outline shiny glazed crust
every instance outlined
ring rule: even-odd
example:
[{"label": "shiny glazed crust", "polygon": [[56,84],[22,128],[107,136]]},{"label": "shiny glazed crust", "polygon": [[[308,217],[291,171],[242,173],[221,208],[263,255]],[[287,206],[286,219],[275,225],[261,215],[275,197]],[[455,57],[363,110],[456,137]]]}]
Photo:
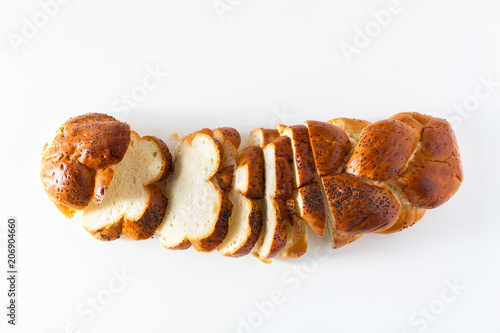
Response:
[{"label": "shiny glazed crust", "polygon": [[[47,195],[67,217],[73,216],[76,210],[82,210],[88,205],[94,196],[94,190],[96,186],[96,172],[110,167],[120,162],[125,154],[130,142],[130,128],[128,124],[118,121],[112,117],[105,114],[91,113],[81,116],[70,118],[58,129],[55,136],[51,142],[47,143],[42,152],[41,169],[40,176]],[[105,193],[106,184],[110,183],[113,173],[109,171],[105,177],[102,173],[97,179],[99,187],[97,200],[101,200]]]}]

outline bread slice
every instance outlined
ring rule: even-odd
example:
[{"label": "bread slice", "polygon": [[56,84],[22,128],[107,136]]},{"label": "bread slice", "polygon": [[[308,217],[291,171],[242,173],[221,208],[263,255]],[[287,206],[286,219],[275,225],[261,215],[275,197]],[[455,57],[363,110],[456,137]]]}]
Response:
[{"label": "bread slice", "polygon": [[278,125],[278,130],[282,129],[279,134],[290,137],[293,154],[293,161],[294,179],[295,187],[299,188],[309,183],[314,180],[316,173],[316,169],[314,157],[309,136],[308,129],[305,125],[283,126]]},{"label": "bread slice", "polygon": [[[286,245],[287,241],[287,223],[286,212],[283,212],[283,204],[293,196],[293,178],[291,166],[291,162],[292,151],[289,137],[279,137],[278,131],[258,129],[251,132],[249,143],[257,143],[263,145],[264,156],[265,182],[265,190],[264,199],[259,202],[263,215],[263,224],[259,239],[252,250],[252,254],[265,262],[270,262],[270,259],[274,257],[280,253]],[[278,138],[269,143],[267,139],[278,137]]]},{"label": "bread slice", "polygon": [[327,122],[309,120],[305,122],[307,126],[314,158],[317,169],[317,174],[320,176],[328,175],[340,171],[339,168],[343,164],[344,160],[349,153],[352,147],[349,136],[340,128],[332,124]]},{"label": "bread slice", "polygon": [[[260,199],[263,195],[263,191],[259,190],[255,191],[255,187],[264,187],[264,175],[263,171],[264,159],[262,149],[256,146],[250,146],[241,151],[238,155],[236,169],[234,173],[233,187],[229,193],[229,198],[233,205],[232,215],[229,219],[229,229],[228,234],[224,240],[217,248],[220,253],[226,256],[239,257],[246,255],[250,252],[259,238],[262,226],[262,212],[257,202],[258,196],[255,194],[261,192]],[[243,195],[251,193],[253,198]]]},{"label": "bread slice", "polygon": [[256,128],[250,132],[248,140],[248,145],[251,146],[257,146],[262,148],[266,146],[268,144],[272,142],[280,136],[280,134],[278,130],[274,129],[270,129]]},{"label": "bread slice", "polygon": [[108,187],[106,193],[97,193],[99,199],[91,202],[83,209],[82,220],[83,227],[91,234],[98,239],[108,241],[119,238],[121,234],[130,239],[137,240],[146,239],[153,236],[163,217],[167,206],[167,199],[155,183],[166,179],[171,169],[171,158],[166,145],[159,139],[150,136],[140,137],[135,131],[130,132],[130,142],[127,152],[119,163],[113,166],[113,170],[105,169],[103,178],[96,174],[96,180],[102,179]]},{"label": "bread slice", "polygon": [[240,134],[236,129],[228,127],[221,127],[213,130],[208,128],[202,129],[191,134],[203,133],[210,136],[220,143],[222,150],[222,161],[220,169],[214,176],[213,181],[216,185],[220,187],[223,192],[229,192],[232,186],[234,167],[236,156],[241,140]]},{"label": "bread slice", "polygon": [[223,144],[213,137],[212,131],[205,129],[182,138],[178,143],[174,152],[175,168],[165,189],[165,193],[170,202],[162,223],[158,231],[161,245],[169,249],[187,249],[191,243],[198,252],[211,252],[223,241],[228,232],[228,221],[231,214],[232,204],[228,197],[215,181],[214,178],[221,169],[224,162],[224,149],[235,149],[227,144],[223,149]]},{"label": "bread slice", "polygon": [[316,180],[316,167],[315,160],[308,131],[308,127],[301,125],[288,126],[278,125],[277,128],[281,134],[290,138],[293,152],[293,160],[292,164],[294,172],[295,192],[295,206],[299,215],[313,232],[320,237],[322,237],[326,228],[327,223],[324,205],[322,198],[320,186]]},{"label": "bread slice", "polygon": [[261,199],[264,195],[265,190],[264,175],[264,160],[262,148],[254,145],[246,147],[243,151],[238,154],[238,161],[234,176],[234,186],[241,194],[248,198],[255,199]]}]

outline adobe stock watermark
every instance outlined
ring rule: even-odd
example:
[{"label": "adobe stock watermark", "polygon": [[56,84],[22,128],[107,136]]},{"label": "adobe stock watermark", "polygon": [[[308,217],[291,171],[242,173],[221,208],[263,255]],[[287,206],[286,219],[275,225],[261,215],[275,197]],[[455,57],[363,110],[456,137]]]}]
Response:
[{"label": "adobe stock watermark", "polygon": [[422,333],[426,331],[453,303],[457,301],[457,300],[467,288],[466,286],[461,284],[456,278],[452,282],[448,279],[444,281],[444,287],[440,293],[439,296],[433,299],[427,304],[421,307],[416,311],[411,314],[408,321],[411,327],[410,330],[401,331],[400,333],[406,333],[415,332]]},{"label": "adobe stock watermark", "polygon": [[62,7],[70,2],[72,0],[41,0],[38,2],[39,8],[33,14],[28,17],[22,17],[21,21],[22,21],[19,33],[13,32],[12,31],[7,34],[7,37],[12,47],[17,54],[20,50],[20,46],[27,44],[37,36],[43,28],[47,26],[51,20],[59,14]]},{"label": "adobe stock watermark", "polygon": [[75,312],[79,319],[70,321],[65,325],[63,329],[57,332],[72,333],[81,333],[87,331],[82,328],[87,324],[87,325],[95,319],[98,313],[102,312],[107,307],[108,307],[115,297],[117,295],[123,292],[129,284],[129,282],[135,279],[135,277],[128,274],[123,267],[121,271],[113,270],[112,273],[113,277],[108,282],[106,286],[94,294],[88,297],[77,306]]},{"label": "adobe stock watermark", "polygon": [[290,125],[291,123],[297,116],[296,114],[289,112],[286,106],[284,106],[280,108],[277,107],[272,110],[272,116],[269,123],[270,128],[273,128],[278,124]]},{"label": "adobe stock watermark", "polygon": [[[342,41],[339,45],[341,51],[347,62],[350,64],[354,55],[360,54],[362,50],[368,47],[373,40],[385,29],[392,23],[393,18],[401,14],[405,8],[400,0],[390,0],[384,9],[377,10],[373,10],[370,12],[371,20],[365,23],[363,27],[356,26],[354,29],[354,36],[351,42]],[[413,0],[405,0],[408,2]]]},{"label": "adobe stock watermark", "polygon": [[149,94],[160,86],[170,75],[169,73],[162,70],[158,64],[153,68],[148,65],[145,69],[146,74],[143,77],[140,83],[134,86],[128,93],[124,93],[112,103],[111,112],[113,116],[124,118],[128,115],[131,110],[135,109],[147,98]]},{"label": "adobe stock watermark", "polygon": [[216,12],[218,16],[221,21],[224,21],[228,13],[232,12],[243,3],[243,0],[214,0],[212,4],[214,9]]},{"label": "adobe stock watermark", "polygon": [[273,315],[277,307],[285,302],[288,296],[300,288],[304,281],[310,278],[314,272],[318,269],[320,263],[326,261],[334,251],[329,244],[325,243],[314,250],[313,256],[300,264],[295,264],[283,273],[281,280],[285,286],[284,288],[277,288],[271,291],[268,297],[262,300],[256,300],[253,302],[254,310],[243,316],[237,317],[236,333],[253,333],[264,324],[265,320]]},{"label": "adobe stock watermark", "polygon": [[482,102],[490,98],[500,86],[500,82],[493,78],[493,74],[489,74],[488,76],[480,76],[478,79],[478,83],[475,88],[473,93],[467,96],[459,103],[454,104],[453,106],[445,111],[443,117],[447,119],[456,130],[462,123],[462,122],[470,117],[472,114],[478,110]]}]

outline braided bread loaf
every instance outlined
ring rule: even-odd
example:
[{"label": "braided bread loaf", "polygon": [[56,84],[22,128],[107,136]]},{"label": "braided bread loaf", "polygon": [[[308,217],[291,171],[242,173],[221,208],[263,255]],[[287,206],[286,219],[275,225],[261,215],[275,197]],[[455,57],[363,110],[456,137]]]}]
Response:
[{"label": "braided bread loaf", "polygon": [[[427,210],[441,206],[457,192],[463,180],[463,172],[457,140],[450,124],[445,120],[416,113],[400,113],[388,119],[372,123],[363,120],[340,118],[327,121],[306,121],[304,125],[279,125],[274,129],[256,129],[250,133],[247,147],[238,152],[242,139],[234,128],[203,129],[181,139],[175,150],[174,173],[168,181],[164,191],[169,200],[158,190],[157,183],[165,180],[171,169],[171,157],[165,144],[152,136],[141,138],[126,125],[104,114],[90,114],[70,119],[60,127],[55,137],[43,150],[41,178],[48,196],[68,218],[78,210],[84,210],[84,227],[100,240],[114,240],[121,234],[133,239],[144,239],[153,235],[160,221],[160,242],[168,249],[185,249],[193,245],[198,251],[209,252],[216,249],[225,256],[238,257],[251,253],[265,262],[278,255],[287,258],[298,258],[306,252],[308,243],[306,227],[320,237],[328,230],[334,248],[339,248],[356,240],[366,233],[391,234],[412,226],[422,218]],[[145,192],[139,205],[132,199]],[[139,189],[133,187],[142,171]],[[119,178],[114,174],[113,165],[120,173]],[[121,213],[112,217],[111,211]]]},{"label": "braided bread loaf", "polygon": [[[451,198],[457,191],[463,179],[463,171],[456,138],[450,124],[444,120],[416,113],[400,113],[388,119],[367,126],[360,132],[359,139],[353,150],[342,175],[330,175],[322,178],[330,205],[336,221],[336,230],[349,235],[357,235],[369,232],[392,233],[403,230],[419,221],[425,215],[425,210],[439,207]],[[329,122],[345,128],[351,121],[344,119],[337,119]]]}]

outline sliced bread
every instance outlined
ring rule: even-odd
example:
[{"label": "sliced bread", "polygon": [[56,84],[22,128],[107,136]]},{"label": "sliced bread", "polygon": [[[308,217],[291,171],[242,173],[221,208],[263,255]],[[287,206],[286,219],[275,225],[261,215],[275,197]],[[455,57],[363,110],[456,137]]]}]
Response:
[{"label": "sliced bread", "polygon": [[130,144],[122,160],[111,169],[104,170],[102,174],[97,173],[96,178],[106,189],[105,194],[98,191],[95,195],[100,198],[91,202],[83,209],[82,222],[83,227],[91,234],[98,239],[108,241],[116,239],[122,235],[130,239],[137,240],[146,239],[153,236],[164,216],[167,205],[167,199],[155,183],[165,180],[171,169],[171,158],[167,146],[159,139],[149,136],[141,137],[132,130],[130,136]]},{"label": "sliced bread", "polygon": [[293,180],[291,160],[293,154],[289,137],[279,137],[279,133],[277,130],[257,129],[250,134],[249,141],[250,145],[254,143],[259,145],[263,148],[264,154],[265,193],[263,199],[258,202],[263,213],[263,226],[258,240],[251,252],[255,256],[264,262],[268,262],[282,251],[286,245],[287,241],[287,212],[283,211],[284,203],[293,196]]},{"label": "sliced bread", "polygon": [[211,130],[205,129],[182,138],[178,143],[174,151],[175,168],[165,189],[165,193],[170,202],[162,223],[158,231],[161,245],[169,249],[187,249],[191,243],[198,252],[211,252],[222,243],[228,232],[228,221],[231,214],[232,204],[225,192],[219,185],[219,179],[215,177],[223,169],[223,164],[230,166],[228,155],[224,161],[224,150],[236,149],[230,144],[219,143]]},{"label": "sliced bread", "polygon": [[[250,252],[259,238],[262,226],[262,212],[256,200],[262,198],[263,194],[262,190],[255,190],[264,186],[264,175],[263,171],[264,161],[263,153],[261,148],[256,146],[250,146],[238,153],[236,168],[234,175],[233,187],[229,193],[229,198],[233,205],[232,213],[229,219],[229,228],[228,234],[224,240],[217,248],[220,253],[226,256],[239,257],[246,255]],[[253,198],[246,196],[249,192]]]}]

